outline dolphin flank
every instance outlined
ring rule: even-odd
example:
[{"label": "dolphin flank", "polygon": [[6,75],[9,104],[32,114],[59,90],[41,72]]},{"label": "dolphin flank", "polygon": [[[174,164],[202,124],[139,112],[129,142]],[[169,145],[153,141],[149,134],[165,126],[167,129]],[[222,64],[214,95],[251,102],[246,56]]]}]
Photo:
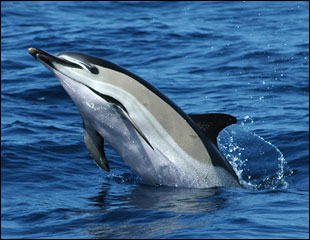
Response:
[{"label": "dolphin flank", "polygon": [[108,143],[135,172],[148,184],[195,188],[222,187],[241,187],[239,180],[233,168],[220,152],[217,145],[217,136],[222,129],[237,122],[236,118],[227,114],[206,114],[188,115],[162,93],[145,80],[119,66],[105,60],[74,52],[68,52],[52,55],[35,48],[29,48],[29,53],[54,73],[79,110],[83,119],[84,139],[86,146],[92,157],[103,170],[110,171],[109,164],[104,151],[104,140]]}]

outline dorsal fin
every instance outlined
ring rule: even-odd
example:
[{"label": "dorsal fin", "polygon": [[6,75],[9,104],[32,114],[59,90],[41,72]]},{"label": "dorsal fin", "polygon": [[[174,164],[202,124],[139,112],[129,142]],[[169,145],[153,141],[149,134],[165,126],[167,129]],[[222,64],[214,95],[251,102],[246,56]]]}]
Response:
[{"label": "dorsal fin", "polygon": [[217,146],[217,137],[220,131],[226,127],[237,122],[236,118],[230,115],[226,114],[215,113],[212,113],[208,114],[189,114],[189,115],[199,128],[207,137],[211,139],[213,143]]}]

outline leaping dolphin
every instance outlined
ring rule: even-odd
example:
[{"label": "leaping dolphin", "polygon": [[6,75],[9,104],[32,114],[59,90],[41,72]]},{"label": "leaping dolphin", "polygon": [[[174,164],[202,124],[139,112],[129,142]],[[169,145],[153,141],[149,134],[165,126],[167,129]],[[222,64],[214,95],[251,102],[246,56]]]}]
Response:
[{"label": "leaping dolphin", "polygon": [[121,157],[147,184],[195,188],[224,187],[241,187],[238,178],[232,167],[219,151],[217,144],[218,133],[224,128],[238,121],[235,117],[225,114],[215,114],[187,115],[175,104],[157,89],[143,79],[119,66],[105,60],[79,53],[68,52],[51,55],[39,49],[29,47],[29,53],[54,73],[79,110],[83,119],[84,139],[86,146],[92,157],[100,167],[107,171],[111,171],[104,150],[104,140],[108,143]]}]

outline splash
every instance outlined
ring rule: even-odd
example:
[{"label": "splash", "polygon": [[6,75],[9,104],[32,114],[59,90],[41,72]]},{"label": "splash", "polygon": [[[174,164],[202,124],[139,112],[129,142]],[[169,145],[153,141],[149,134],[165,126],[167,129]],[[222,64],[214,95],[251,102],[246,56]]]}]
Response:
[{"label": "splash", "polygon": [[284,179],[288,176],[292,175],[292,171],[288,166],[286,161],[281,151],[273,144],[262,137],[250,131],[250,128],[245,127],[245,123],[253,123],[254,121],[248,116],[246,116],[240,126],[232,126],[221,132],[218,138],[218,142],[220,150],[229,161],[235,170],[239,178],[242,185],[247,188],[255,190],[274,189],[286,189],[288,186],[288,182]]}]

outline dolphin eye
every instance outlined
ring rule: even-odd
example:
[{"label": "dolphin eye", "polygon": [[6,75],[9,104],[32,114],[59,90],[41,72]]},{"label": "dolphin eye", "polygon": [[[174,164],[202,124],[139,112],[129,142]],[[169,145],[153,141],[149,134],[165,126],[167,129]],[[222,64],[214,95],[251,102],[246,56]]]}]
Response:
[{"label": "dolphin eye", "polygon": [[90,64],[85,63],[77,59],[69,57],[70,56],[60,56],[60,58],[65,59],[67,61],[72,62],[78,65],[87,70],[93,74],[98,74],[99,72],[98,68]]},{"label": "dolphin eye", "polygon": [[86,69],[90,72],[94,74],[98,74],[99,72],[98,68],[94,66],[89,64],[85,64],[84,62],[79,62],[81,61],[77,62],[85,68],[83,69]]},{"label": "dolphin eye", "polygon": [[92,66],[88,68],[89,71],[94,74],[98,74],[99,72],[98,68],[94,66]]}]

